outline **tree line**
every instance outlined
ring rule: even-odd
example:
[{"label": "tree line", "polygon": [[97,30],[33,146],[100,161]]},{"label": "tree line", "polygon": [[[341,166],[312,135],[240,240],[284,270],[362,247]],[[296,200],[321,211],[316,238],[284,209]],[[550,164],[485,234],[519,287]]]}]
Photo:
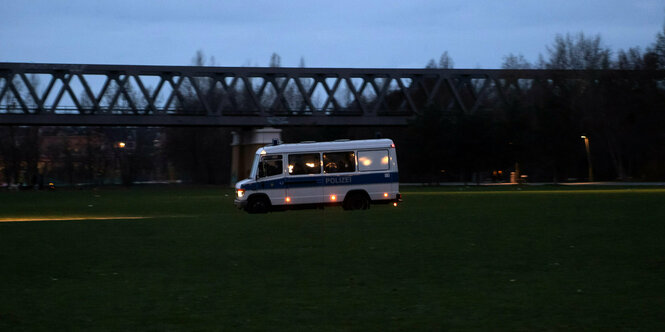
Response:
[{"label": "tree line", "polygon": [[[415,153],[401,162],[402,169],[408,168],[410,173],[420,169],[422,181],[431,179],[467,181],[494,179],[499,172],[507,178],[506,169],[520,170],[534,180],[547,181],[586,180],[588,167],[584,142],[581,136],[589,137],[591,157],[596,180],[665,180],[665,131],[661,128],[665,122],[665,82],[656,80],[622,79],[603,80],[590,77],[580,80],[565,80],[552,77],[549,88],[530,82],[520,82],[506,91],[506,102],[492,112],[469,114],[445,114],[434,108],[428,109],[408,130],[412,134],[402,138],[410,150],[437,151],[436,155]],[[614,57],[611,49],[604,47],[600,35],[588,37],[581,33],[574,35],[558,35],[536,63],[530,63],[521,55],[510,54],[504,58],[502,69],[665,70],[665,27],[650,47],[643,51],[637,47],[618,51]],[[441,59],[449,57],[445,52]]]}]

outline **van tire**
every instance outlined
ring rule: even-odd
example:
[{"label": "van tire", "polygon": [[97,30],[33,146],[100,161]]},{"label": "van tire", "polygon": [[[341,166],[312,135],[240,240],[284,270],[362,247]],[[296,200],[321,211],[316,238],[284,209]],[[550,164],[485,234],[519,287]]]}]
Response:
[{"label": "van tire", "polygon": [[365,210],[369,208],[370,202],[368,197],[366,193],[362,192],[350,192],[346,197],[342,205],[344,210]]},{"label": "van tire", "polygon": [[253,196],[248,199],[246,210],[250,214],[267,213],[270,208],[270,203],[267,197],[263,196]]}]

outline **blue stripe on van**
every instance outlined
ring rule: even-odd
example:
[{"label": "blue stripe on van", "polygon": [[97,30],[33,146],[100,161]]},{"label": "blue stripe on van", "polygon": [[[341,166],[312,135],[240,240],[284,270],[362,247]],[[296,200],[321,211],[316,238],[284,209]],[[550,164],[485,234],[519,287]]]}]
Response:
[{"label": "blue stripe on van", "polygon": [[242,185],[242,189],[249,190],[274,189],[291,188],[298,188],[322,186],[355,185],[360,185],[398,182],[399,178],[397,171],[392,173],[381,173],[361,174],[355,173],[346,175],[328,175],[285,177],[274,179],[259,180],[255,182]]}]

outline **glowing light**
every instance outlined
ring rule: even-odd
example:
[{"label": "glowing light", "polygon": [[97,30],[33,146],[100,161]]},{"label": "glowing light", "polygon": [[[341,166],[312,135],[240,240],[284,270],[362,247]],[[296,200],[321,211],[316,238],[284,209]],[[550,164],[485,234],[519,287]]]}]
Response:
[{"label": "glowing light", "polygon": [[236,191],[237,195],[238,198],[242,198],[244,196],[245,190],[243,189],[239,189]]},{"label": "glowing light", "polygon": [[373,163],[372,162],[369,158],[365,157],[361,157],[357,160],[364,166],[369,166]]},{"label": "glowing light", "polygon": [[305,163],[305,165],[311,168],[315,167],[316,166],[315,163],[311,163],[312,162],[308,163]]},{"label": "glowing light", "polygon": [[95,217],[91,216],[87,217],[83,216],[70,216],[72,217],[64,216],[58,217],[36,217],[14,218],[0,218],[0,223],[5,222],[19,222],[42,221],[73,221],[96,220],[128,220],[149,219],[155,217],[147,216],[97,216]]},{"label": "glowing light", "polygon": [[291,198],[290,197],[286,197],[285,200],[286,203],[290,203],[291,202]]},{"label": "glowing light", "polygon": [[389,196],[388,193],[384,193],[383,195],[384,197],[388,197]]},{"label": "glowing light", "polygon": [[397,202],[393,202],[393,206],[396,207],[397,207],[398,203]]},{"label": "glowing light", "polygon": [[125,142],[118,142],[117,145],[118,148],[125,148],[126,144]]},{"label": "glowing light", "polygon": [[587,137],[583,135],[584,136],[581,136],[582,139],[586,139]]},{"label": "glowing light", "polygon": [[267,152],[264,150],[263,150],[259,153],[262,155],[266,155]]},{"label": "glowing light", "polygon": [[294,165],[288,165],[288,170],[289,174],[293,173],[293,171]]},{"label": "glowing light", "polygon": [[388,156],[384,156],[381,160],[381,164],[386,165],[389,163],[389,158]]},{"label": "glowing light", "polygon": [[336,201],[336,197],[337,199],[336,195],[331,195],[330,197],[331,201]]},{"label": "glowing light", "polygon": [[395,148],[395,144],[393,144],[395,143],[391,144],[391,148]]}]

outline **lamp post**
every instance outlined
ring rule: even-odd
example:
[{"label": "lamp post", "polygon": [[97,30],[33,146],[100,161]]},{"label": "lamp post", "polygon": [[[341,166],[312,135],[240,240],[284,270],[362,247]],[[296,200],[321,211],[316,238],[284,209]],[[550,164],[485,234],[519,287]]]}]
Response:
[{"label": "lamp post", "polygon": [[[120,183],[125,184],[125,174],[126,156],[125,158],[127,144],[123,141],[119,141],[114,144],[115,150],[116,160],[117,160],[116,164],[116,168],[115,175],[120,177]],[[117,176],[114,180],[115,184],[118,178]]]},{"label": "lamp post", "polygon": [[584,140],[586,151],[588,166],[588,176],[589,182],[593,182],[594,181],[593,176],[593,172],[591,158],[590,154],[589,139],[587,136],[583,135],[580,137]]}]

